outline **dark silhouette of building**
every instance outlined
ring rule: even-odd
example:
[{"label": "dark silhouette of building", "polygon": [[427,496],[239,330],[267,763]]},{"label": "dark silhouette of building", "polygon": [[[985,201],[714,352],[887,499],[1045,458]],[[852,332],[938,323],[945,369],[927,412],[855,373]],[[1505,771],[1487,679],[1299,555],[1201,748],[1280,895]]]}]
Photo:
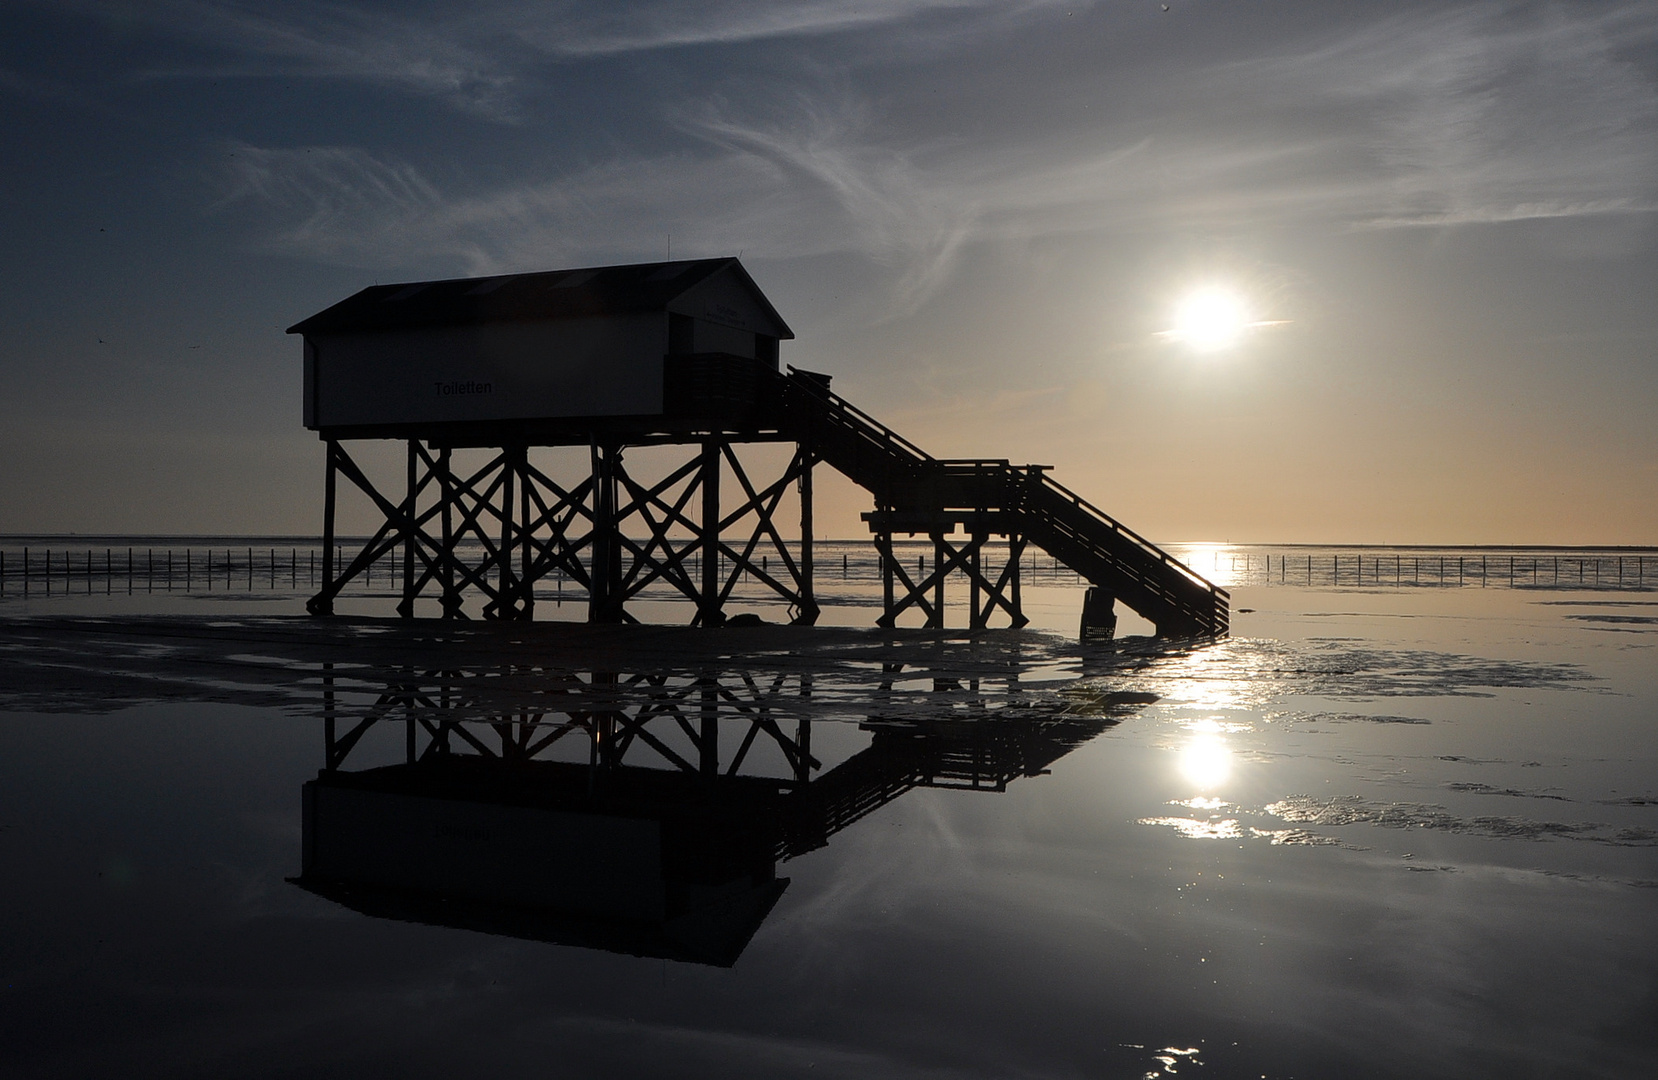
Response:
[{"label": "dark silhouette of building", "polygon": [[[289,328],[305,338],[305,422],[326,442],[323,583],[309,609],[324,615],[348,582],[386,557],[400,557],[404,582],[398,610],[408,617],[429,597],[445,617],[463,616],[467,594],[480,595],[486,618],[531,618],[538,585],[553,577],[587,593],[590,622],[630,621],[629,603],[649,587],[665,586],[694,604],[693,625],[718,626],[738,581],[757,581],[787,602],[794,622],[814,623],[813,467],[825,463],[871,492],[876,507],[865,516],[882,559],[884,627],[915,607],[931,628],[945,626],[945,582],[954,573],[970,583],[968,627],[985,628],[996,617],[1023,626],[1020,571],[1026,546],[1034,544],[1087,579],[1093,588],[1083,616],[1083,636],[1110,636],[1118,599],[1169,635],[1222,635],[1228,628],[1228,595],[1050,477],[1048,467],[991,459],[936,459],[833,392],[829,376],[779,366],[779,343],[794,336],[736,259],[710,259],[378,286],[363,291]],[[340,567],[334,553],[337,478],[342,475],[369,498],[384,521],[361,549]],[[354,439],[396,439],[408,443],[402,491],[381,492],[343,444]],[[629,472],[624,452],[640,446],[686,446],[687,459],[660,479],[644,481]],[[765,442],[791,444],[795,452],[779,476],[752,476],[737,447]],[[556,446],[586,448],[580,476],[549,475],[531,453]],[[931,568],[912,573],[894,551],[893,538],[905,534],[932,539]],[[800,520],[794,544],[779,507],[792,488]],[[480,449],[485,458],[463,467],[456,454]]]}]

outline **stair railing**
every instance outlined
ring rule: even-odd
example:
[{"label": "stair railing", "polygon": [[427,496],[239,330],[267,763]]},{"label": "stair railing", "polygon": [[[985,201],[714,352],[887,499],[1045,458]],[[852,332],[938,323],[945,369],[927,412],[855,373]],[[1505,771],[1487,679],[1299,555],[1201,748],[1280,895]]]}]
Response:
[{"label": "stair railing", "polygon": [[[870,430],[859,432],[867,437],[878,436],[874,441],[881,441],[902,449],[924,463],[929,463],[934,460],[931,455],[836,393],[806,376],[807,374],[790,365],[788,369],[791,384],[833,407],[834,411],[856,420],[859,424],[845,424],[857,431],[860,425]],[[831,412],[831,419],[842,419]]]},{"label": "stair railing", "polygon": [[[1081,510],[1128,541],[1147,556],[1152,557],[1209,594],[1212,599],[1223,603],[1230,600],[1228,593],[1051,477],[1046,466],[1013,466],[1004,459],[937,459],[804,372],[792,366],[788,367],[789,383],[793,389],[805,392],[828,407],[826,418],[875,443],[882,444],[897,457],[907,453],[914,459],[908,464],[988,477],[999,472],[1009,483],[1021,476]],[[1148,579],[1129,566],[1118,567],[1181,608],[1186,606],[1159,581]],[[1035,508],[1029,505],[1007,508],[1029,514]],[[1076,539],[1088,544],[1085,533]]]},{"label": "stair railing", "polygon": [[1129,540],[1149,555],[1154,556],[1165,564],[1171,566],[1213,595],[1228,600],[1230,594],[1168,554],[1079,495],[1044,473],[1039,474],[1043,485],[1072,504],[1097,518],[1115,532]]}]

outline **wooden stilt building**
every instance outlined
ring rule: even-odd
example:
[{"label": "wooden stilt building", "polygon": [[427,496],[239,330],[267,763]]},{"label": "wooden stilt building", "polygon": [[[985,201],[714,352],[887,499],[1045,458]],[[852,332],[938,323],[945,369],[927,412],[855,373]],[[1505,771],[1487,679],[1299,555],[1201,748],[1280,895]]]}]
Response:
[{"label": "wooden stilt building", "polygon": [[[820,612],[813,593],[812,476],[819,463],[835,468],[871,493],[876,507],[865,516],[882,560],[884,626],[914,606],[931,627],[945,627],[945,581],[958,574],[970,582],[969,628],[1022,624],[1020,555],[1034,544],[1091,582],[1082,636],[1110,636],[1118,599],[1169,635],[1215,635],[1227,632],[1228,595],[1055,481],[1045,466],[934,458],[831,391],[829,376],[779,366],[779,343],[794,335],[736,258],[575,269],[367,288],[289,329],[304,338],[304,421],[325,441],[324,582],[308,608],[326,615],[347,583],[389,554],[403,556],[402,615],[430,597],[444,617],[462,617],[467,594],[481,595],[486,619],[531,618],[538,584],[555,574],[586,593],[591,622],[631,621],[629,606],[648,587],[667,584],[692,604],[694,625],[720,625],[734,588],[747,575],[786,600],[794,622],[811,624]],[[371,500],[381,524],[355,553],[336,552],[336,506],[341,476]],[[381,492],[346,447],[356,439],[406,442],[407,466],[403,491]],[[628,472],[624,451],[644,447],[684,447],[684,461],[661,479],[643,483]],[[586,448],[581,476],[551,476],[531,459],[532,448]],[[794,452],[776,475],[753,474],[738,448],[755,443],[791,444]],[[933,541],[932,570],[912,576],[893,551],[895,535],[925,535]],[[799,531],[779,519],[779,505],[792,487]],[[460,468],[457,453],[483,450],[484,461]],[[721,493],[722,475],[736,482],[736,493]]]}]

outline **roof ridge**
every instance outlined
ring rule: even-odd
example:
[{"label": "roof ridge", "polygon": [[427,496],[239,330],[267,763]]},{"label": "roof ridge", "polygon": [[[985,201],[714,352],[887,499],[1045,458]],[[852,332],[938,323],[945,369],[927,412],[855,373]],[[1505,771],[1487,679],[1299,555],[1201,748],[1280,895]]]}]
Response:
[{"label": "roof ridge", "polygon": [[783,332],[781,336],[794,336],[737,257],[725,256],[568,268],[378,284],[363,289],[288,328],[287,333],[372,331],[440,325],[569,318],[659,309],[724,269],[731,269],[767,315]]}]

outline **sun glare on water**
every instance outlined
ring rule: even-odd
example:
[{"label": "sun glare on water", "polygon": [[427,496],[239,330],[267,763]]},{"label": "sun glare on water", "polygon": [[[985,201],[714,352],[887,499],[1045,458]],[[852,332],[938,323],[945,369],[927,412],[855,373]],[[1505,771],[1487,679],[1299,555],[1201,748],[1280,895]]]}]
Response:
[{"label": "sun glare on water", "polygon": [[1184,778],[1200,791],[1210,791],[1225,784],[1232,772],[1232,754],[1224,739],[1210,731],[1200,731],[1187,741],[1179,750],[1179,771]]}]

